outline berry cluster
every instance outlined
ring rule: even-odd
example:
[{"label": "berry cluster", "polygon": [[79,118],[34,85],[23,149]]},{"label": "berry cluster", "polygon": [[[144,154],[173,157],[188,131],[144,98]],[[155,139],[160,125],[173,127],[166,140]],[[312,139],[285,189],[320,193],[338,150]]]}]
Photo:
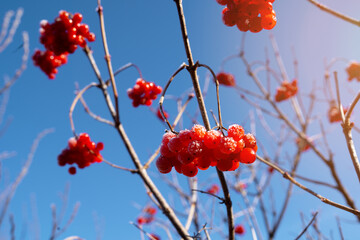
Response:
[{"label": "berry cluster", "polygon": [[57,68],[66,63],[67,63],[67,53],[62,54],[58,56],[53,54],[53,52],[46,50],[47,51],[36,50],[32,58],[35,66],[37,66],[47,75],[49,79],[54,79],[57,72],[58,72]]},{"label": "berry cluster", "polygon": [[296,95],[298,90],[297,84],[297,80],[295,78],[291,83],[287,81],[283,81],[280,87],[277,88],[277,91],[275,96],[275,100],[276,102],[280,102]]},{"label": "berry cluster", "polygon": [[[102,156],[100,155],[100,151],[103,150],[104,146],[102,142],[96,143],[92,142],[88,134],[82,132],[77,139],[73,137],[69,139],[67,148],[64,149],[58,157],[58,164],[61,166],[76,164],[81,169],[89,166],[93,163],[98,162],[102,162]],[[76,173],[76,168],[73,166],[69,168],[69,173],[72,175]]]},{"label": "berry cluster", "polygon": [[[68,53],[74,53],[78,46],[85,47],[87,43],[86,40],[90,42],[95,41],[95,35],[89,31],[88,25],[81,23],[83,17],[80,13],[76,13],[73,15],[63,10],[62,9],[51,25],[47,20],[42,20],[40,24],[40,41],[44,46],[46,50],[44,51],[37,50],[33,56],[34,64],[47,74],[50,79],[54,79],[57,72],[56,68],[66,63]],[[62,58],[60,64],[59,62],[58,57]]]},{"label": "berry cluster", "polygon": [[243,225],[241,224],[239,224],[235,226],[235,234],[239,235],[243,235],[245,233],[245,229]]},{"label": "berry cluster", "polygon": [[137,222],[139,225],[148,224],[152,222],[153,222],[155,215],[157,211],[154,207],[148,206],[150,207],[145,207],[143,210],[142,215],[137,218]]},{"label": "berry cluster", "polygon": [[162,88],[154,83],[152,82],[148,82],[143,79],[139,78],[140,79],[137,79],[136,83],[133,88],[129,88],[127,91],[129,98],[133,100],[132,104],[134,107],[138,107],[140,105],[144,105],[149,106],[153,103],[151,102],[156,99],[158,94],[162,93]]},{"label": "berry cluster", "polygon": [[310,149],[310,147],[311,147],[309,143],[306,143],[308,142],[302,139],[303,138],[298,137],[295,141],[297,145],[301,152],[304,152]]},{"label": "berry cluster", "polygon": [[250,164],[254,162],[256,158],[257,145],[255,137],[249,133],[244,135],[244,129],[239,125],[235,124],[230,126],[225,137],[220,131],[214,130],[206,131],[205,127],[197,124],[190,130],[181,130],[178,135],[171,132],[164,133],[160,150],[161,154],[157,160],[156,165],[160,173],[166,174],[172,170],[172,166],[179,173],[189,177],[193,177],[197,175],[198,169],[205,170],[211,166],[215,166],[221,171],[233,171],[237,169],[240,163]]},{"label": "berry cluster", "polygon": [[210,194],[212,194],[216,195],[219,191],[219,186],[215,184],[213,184],[206,192]]},{"label": "berry cluster", "polygon": [[222,12],[222,18],[225,25],[231,27],[235,25],[237,26],[239,30],[244,32],[249,31],[255,33],[259,32],[263,29],[270,30],[275,26],[277,21],[275,12],[273,9],[272,3],[276,0],[215,0],[222,5],[226,5]]},{"label": "berry cluster", "polygon": [[217,79],[220,85],[221,84],[227,86],[228,86],[232,87],[236,85],[235,79],[233,75],[229,73],[223,72],[219,72],[216,76]]},{"label": "berry cluster", "polygon": [[[342,120],[340,110],[336,105],[337,104],[332,104],[334,105],[331,105],[328,111],[328,118],[330,123],[339,122]],[[347,108],[343,108],[344,113],[345,115],[348,110]]]},{"label": "berry cluster", "polygon": [[360,81],[360,63],[356,62],[357,61],[352,61],[346,69],[346,71],[348,75],[348,80],[350,81],[354,79],[354,78],[358,81]]}]

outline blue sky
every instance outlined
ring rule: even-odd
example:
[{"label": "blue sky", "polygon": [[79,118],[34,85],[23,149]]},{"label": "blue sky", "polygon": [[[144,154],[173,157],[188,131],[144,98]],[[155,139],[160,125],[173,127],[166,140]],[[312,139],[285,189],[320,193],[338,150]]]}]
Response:
[{"label": "blue sky", "polygon": [[[77,201],[81,202],[80,210],[74,222],[60,238],[75,234],[86,239],[96,239],[96,224],[100,226],[102,239],[140,239],[138,230],[128,222],[134,221],[140,212],[138,207],[150,203],[139,177],[114,169],[103,163],[81,170],[74,176],[69,175],[66,168],[57,166],[57,156],[66,145],[72,134],[68,118],[68,111],[74,97],[75,81],[81,88],[96,79],[84,54],[79,50],[70,56],[67,64],[60,68],[55,80],[50,80],[29,61],[27,70],[11,89],[9,102],[4,119],[13,118],[12,123],[0,140],[0,151],[15,151],[17,155],[2,162],[1,189],[5,188],[15,178],[26,159],[32,143],[38,133],[47,128],[54,128],[55,132],[47,136],[41,141],[29,173],[18,188],[8,211],[15,215],[16,234],[19,238],[24,225],[34,226],[25,239],[33,239],[37,230],[43,240],[49,237],[51,229],[51,203],[56,203],[59,209],[62,204],[58,194],[70,183],[69,207],[66,213],[68,218],[72,207]],[[114,69],[131,62],[139,66],[145,79],[164,86],[171,75],[186,59],[175,4],[170,0],[152,1],[134,0],[130,1],[103,1],[106,29]],[[289,77],[294,78],[293,57],[292,48],[299,62],[299,86],[305,96],[314,82],[321,88],[324,71],[324,62],[337,57],[359,60],[358,40],[360,36],[359,28],[322,12],[304,0],[290,1],[277,0],[274,5],[278,20],[276,27],[271,31],[277,40]],[[3,2],[0,11],[0,19],[8,10],[25,9],[22,21],[12,43],[0,56],[0,76],[12,75],[21,61],[21,31],[29,32],[31,53],[42,47],[39,42],[39,22],[43,19],[53,20],[60,10],[83,13],[83,20],[97,36],[97,40],[90,44],[103,77],[108,78],[101,41],[99,24],[95,1],[16,0]],[[184,8],[193,55],[195,59],[210,66],[217,72],[223,59],[239,51],[242,33],[236,29],[224,26],[221,20],[221,6],[214,0],[208,1],[202,0],[194,1],[184,0]],[[133,108],[126,94],[126,89],[132,87],[139,74],[133,69],[129,69],[117,77],[119,90],[121,119],[128,134],[143,163],[159,145],[165,126],[145,107]],[[312,211],[320,210],[320,227],[328,237],[332,229],[335,240],[337,237],[335,216],[350,220],[342,223],[345,234],[350,240],[355,230],[354,217],[331,207],[326,206],[306,193],[296,188],[285,219],[278,234],[279,240],[294,236],[301,231],[300,210],[308,217]],[[74,118],[77,133],[88,132],[95,142],[102,141],[106,145],[102,155],[110,161],[126,167],[133,166],[116,132],[108,126],[93,120],[79,106],[75,109]],[[330,141],[334,149],[337,166],[344,182],[355,199],[359,199],[358,188],[339,126],[328,125]],[[221,98],[223,117],[226,126],[232,123],[242,123],[250,132],[248,108],[233,89],[221,87]],[[265,48],[273,60],[273,54],[269,38],[269,31],[264,30],[257,34],[247,34],[245,52],[250,60],[265,60]],[[327,180],[328,172],[319,160],[310,153],[306,153],[299,171],[305,175]],[[331,69],[339,71],[344,103],[349,103],[353,97],[350,90],[357,92],[358,82],[346,82],[345,63],[340,62]],[[234,60],[225,65],[226,70],[235,73],[237,83],[244,88],[254,89],[254,85],[248,77],[240,60]],[[109,119],[101,93],[92,89],[85,97],[93,111]],[[332,0],[326,0],[326,4],[355,17],[360,4],[357,0],[347,0],[342,3]],[[183,72],[169,89],[169,95],[178,96],[191,87],[191,79]],[[153,165],[150,174],[169,199],[173,198]],[[199,180],[204,188],[208,186],[205,181],[210,179],[217,184],[214,169],[199,174]],[[276,175],[273,180],[276,197],[282,195],[287,183]],[[208,109],[215,109],[214,88],[211,84],[206,101]],[[344,200],[335,192],[318,187],[319,192],[339,202]],[[326,113],[326,105],[321,101],[316,109],[316,115],[324,117]],[[7,239],[9,228],[7,219],[0,231],[0,239]],[[169,99],[164,106],[174,118],[176,105]],[[164,231],[157,227],[149,227],[149,231],[157,233],[166,239]],[[234,195],[235,211],[239,211],[240,198]],[[263,144],[271,149],[271,139],[264,137]],[[199,76],[202,84],[207,73],[201,69]],[[319,133],[316,123],[310,130],[311,134]],[[259,123],[257,136],[265,135]],[[186,187],[186,177],[180,176],[180,182]],[[184,120],[184,127],[190,128],[190,120]],[[194,102],[189,105],[191,113],[196,106]],[[353,139],[357,142],[359,135],[355,134]],[[249,233],[242,239],[251,239]],[[287,110],[287,104],[282,104],[283,109]],[[282,196],[276,202],[281,204]],[[356,124],[356,111],[353,118]],[[220,239],[216,234],[213,239]],[[290,147],[286,151],[294,150]]]}]

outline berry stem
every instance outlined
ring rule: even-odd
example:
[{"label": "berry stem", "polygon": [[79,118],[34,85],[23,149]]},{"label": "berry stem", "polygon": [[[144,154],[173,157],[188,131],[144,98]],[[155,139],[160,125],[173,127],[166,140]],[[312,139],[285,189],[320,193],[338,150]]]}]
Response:
[{"label": "berry stem", "polygon": [[351,129],[352,131],[352,127],[353,123],[350,122],[350,118],[351,114],[352,113],[354,108],[360,99],[360,91],[350,105],[349,109],[345,116],[344,113],[343,108],[341,103],[340,94],[339,84],[338,79],[337,72],[334,72],[334,74],[336,89],[338,105],[340,112],[342,121],[342,125],[344,136],[345,136],[348,149],[351,159],[359,181],[360,183],[360,165],[357,154],[354,144]]},{"label": "berry stem", "polygon": [[110,57],[107,41],[105,27],[104,21],[103,8],[101,5],[101,0],[98,0],[98,6],[97,10],[99,15],[100,24],[102,37],[104,50],[105,54],[105,58],[107,65],[110,78],[112,86],[114,96],[116,111],[116,118],[115,125],[120,124],[119,108],[118,95],[117,88],[115,80],[111,62],[111,55]]},{"label": "berry stem", "polygon": [[[188,65],[187,69],[191,76],[192,81],[195,93],[204,124],[206,130],[210,130],[211,128],[204,102],[202,95],[198,78],[197,71],[198,63],[194,64],[188,36],[187,31],[184,13],[183,10],[182,0],[173,0],[176,4],[178,14],[181,28],[182,36],[187,57],[188,61]],[[234,221],[232,207],[232,202],[230,196],[229,190],[223,172],[217,169],[217,173],[223,190],[226,208],[227,209],[228,231],[229,236],[228,237],[229,240],[235,240],[234,225]]]},{"label": "berry stem", "polygon": [[326,6],[314,0],[306,0],[317,7],[323,11],[328,13],[336,17],[348,22],[357,26],[360,27],[360,21],[350,17],[338,12],[333,10]]}]

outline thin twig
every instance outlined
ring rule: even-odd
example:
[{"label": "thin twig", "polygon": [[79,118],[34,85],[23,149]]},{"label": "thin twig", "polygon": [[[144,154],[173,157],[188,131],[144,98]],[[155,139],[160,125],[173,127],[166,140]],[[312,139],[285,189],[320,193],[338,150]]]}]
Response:
[{"label": "thin twig", "polygon": [[27,32],[23,32],[22,34],[23,38],[23,47],[22,45],[24,52],[22,58],[22,63],[20,67],[16,70],[14,76],[8,81],[6,83],[0,90],[0,95],[2,94],[14,84],[19,78],[25,70],[27,66],[28,59],[29,53],[29,36]]},{"label": "thin twig", "polygon": [[301,237],[307,230],[311,225],[315,219],[318,213],[317,211],[313,216],[311,220],[308,224],[303,230],[295,239],[296,240],[300,239]]},{"label": "thin twig", "polygon": [[257,159],[258,159],[262,162],[273,168],[282,174],[284,178],[290,181],[300,188],[307,192],[316,197],[326,204],[333,206],[351,213],[357,216],[358,217],[360,216],[360,212],[359,210],[348,207],[332,201],[324,197],[310,189],[303,185],[298,182],[286,172],[276,165],[272,163],[257,155]]},{"label": "thin twig", "polygon": [[28,172],[30,167],[40,140],[48,134],[53,132],[55,130],[51,129],[45,129],[44,131],[40,132],[36,138],[35,139],[32,145],[26,161],[15,181],[12,183],[11,187],[2,207],[0,215],[0,228],[1,228],[3,220],[10,203],[13,196],[18,186],[24,178]]},{"label": "thin twig", "polygon": [[360,27],[360,21],[353,18],[347,16],[343,14],[333,10],[326,6],[314,0],[306,0],[311,3],[323,11],[328,13],[334,16],[350,23]]},{"label": "thin twig", "polygon": [[345,239],[343,235],[342,229],[339,217],[337,216],[336,215],[336,220],[338,227],[339,232],[341,240],[344,240]]},{"label": "thin twig", "polygon": [[77,136],[76,133],[74,124],[72,115],[77,103],[85,92],[91,88],[94,87],[99,87],[99,84],[95,83],[91,83],[78,92],[76,96],[71,105],[69,112],[69,116],[71,128],[73,133],[75,137]]},{"label": "thin twig", "polygon": [[119,122],[119,117],[120,119],[119,113],[119,109],[118,94],[115,80],[111,62],[111,56],[109,52],[107,40],[106,36],[105,25],[104,21],[103,8],[101,5],[101,0],[98,0],[98,4],[97,11],[99,15],[100,25],[103,44],[105,54],[105,58],[107,65],[110,78],[112,86],[114,97],[115,105],[116,117],[115,124],[116,126]]},{"label": "thin twig", "polygon": [[19,8],[16,13],[16,15],[12,25],[8,33],[8,35],[7,37],[0,46],[0,53],[11,43],[18,27],[21,21],[22,16],[24,11],[22,8]]},{"label": "thin twig", "polygon": [[350,122],[350,117],[352,112],[357,103],[360,99],[360,91],[357,95],[351,104],[348,111],[345,116],[343,110],[340,98],[339,82],[338,81],[337,72],[334,72],[335,81],[336,85],[336,90],[338,103],[338,107],[340,111],[342,120],[342,125],[344,136],[345,136],[348,149],[352,162],[358,178],[358,179],[360,183],[360,165],[356,151],[353,140],[351,131],[353,123]]}]

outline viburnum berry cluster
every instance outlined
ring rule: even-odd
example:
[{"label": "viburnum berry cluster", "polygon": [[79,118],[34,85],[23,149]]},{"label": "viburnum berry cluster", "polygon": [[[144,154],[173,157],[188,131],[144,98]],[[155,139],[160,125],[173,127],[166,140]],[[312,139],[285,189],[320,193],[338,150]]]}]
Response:
[{"label": "viburnum berry cluster", "polygon": [[228,86],[232,87],[236,85],[235,79],[233,75],[229,73],[223,72],[219,72],[216,76],[217,79],[220,85],[221,84],[227,86]]},{"label": "viburnum berry cluster", "polygon": [[358,81],[360,81],[360,63],[359,63],[355,61],[351,61],[349,65],[346,69],[346,71],[348,75],[348,81],[352,81],[354,78]]},{"label": "viburnum berry cluster", "polygon": [[275,26],[277,21],[275,12],[272,5],[275,0],[215,0],[221,5],[226,5],[222,12],[222,18],[225,25],[231,27],[236,25],[240,31],[246,32],[249,31],[255,33],[259,32],[263,29],[270,30]]},{"label": "viburnum berry cluster", "polygon": [[158,94],[159,94],[163,91],[162,90],[161,86],[157,86],[156,84],[152,82],[148,82],[141,78],[137,79],[136,83],[133,88],[129,88],[127,91],[129,98],[133,100],[132,104],[134,107],[138,107],[140,105],[144,105],[149,106],[153,103],[151,102],[156,99]]},{"label": "viburnum berry cluster", "polygon": [[283,81],[280,87],[277,88],[277,91],[275,96],[275,100],[276,102],[280,102],[288,99],[296,95],[298,90],[297,84],[297,80],[295,78],[291,83],[287,81]]},{"label": "viburnum berry cluster", "polygon": [[245,134],[242,126],[236,124],[229,126],[227,132],[228,136],[224,136],[221,131],[215,130],[206,131],[205,127],[197,124],[190,130],[183,130],[176,134],[170,131],[164,134],[160,150],[161,154],[157,160],[156,165],[160,173],[165,174],[171,172],[173,166],[178,173],[189,177],[193,177],[197,175],[198,169],[205,170],[212,166],[216,167],[221,171],[233,171],[237,169],[240,163],[250,164],[254,162],[256,158],[257,145],[255,137],[249,133]]},{"label": "viburnum berry cluster", "polygon": [[[92,142],[88,134],[83,133],[77,138],[73,137],[68,140],[68,146],[61,153],[58,157],[58,162],[59,166],[64,166],[67,164],[71,165],[73,164],[77,164],[78,168],[82,169],[83,168],[87,167],[96,162],[102,162],[102,157],[99,151],[103,150],[104,146],[102,142],[96,143]],[[76,168],[73,166],[69,168],[69,174],[76,174]]]},{"label": "viburnum berry cluster", "polygon": [[145,207],[142,212],[142,215],[137,218],[137,222],[139,225],[148,224],[152,222],[153,222],[155,215],[157,211],[156,208],[149,206],[147,207]]},{"label": "viburnum berry cluster", "polygon": [[[336,104],[335,103],[331,105],[328,111],[328,118],[330,123],[340,122],[342,120],[340,110]],[[347,108],[343,108],[344,113],[345,115],[348,110]]]},{"label": "viburnum berry cluster", "polygon": [[[310,149],[311,147],[309,143],[303,139],[299,137],[295,139],[295,141],[297,145],[301,152],[304,152]],[[309,140],[310,142],[312,141],[310,140]]]},{"label": "viburnum berry cluster", "polygon": [[57,72],[57,68],[66,63],[67,61],[67,55],[70,53],[74,53],[78,46],[85,47],[87,44],[86,40],[90,42],[95,41],[95,34],[90,32],[87,24],[81,23],[83,16],[79,13],[71,14],[63,10],[61,10],[53,23],[50,23],[46,20],[42,20],[40,24],[40,42],[45,46],[45,51],[36,50],[33,59],[35,66],[39,66],[44,73],[51,79],[54,79]]}]

